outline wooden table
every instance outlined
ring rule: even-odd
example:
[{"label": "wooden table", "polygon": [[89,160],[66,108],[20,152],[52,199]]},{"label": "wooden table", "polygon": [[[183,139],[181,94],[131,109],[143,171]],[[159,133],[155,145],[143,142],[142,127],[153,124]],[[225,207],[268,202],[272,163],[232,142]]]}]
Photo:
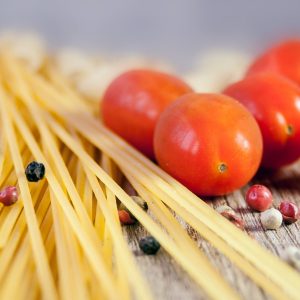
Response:
[{"label": "wooden table", "polygon": [[[138,245],[138,240],[147,234],[140,224],[131,226],[123,227],[124,233],[132,250],[135,254],[139,267],[148,280],[156,299],[170,299],[174,300],[193,299],[208,299],[200,289],[165,251],[161,249],[156,256],[147,256],[140,252]],[[219,197],[213,200],[207,201],[211,206],[215,207],[223,204],[227,204],[234,208],[245,222],[246,226],[246,232],[260,243],[264,247],[276,255],[282,257],[284,249],[291,245],[300,247],[300,221],[289,226],[284,225],[276,231],[272,230],[266,231],[262,228],[260,221],[259,214],[250,210],[245,203],[244,196],[248,186],[225,197]],[[255,300],[271,298],[257,286],[225,257],[216,250],[188,225],[180,220],[182,224],[200,248],[204,251],[211,262],[220,272],[229,283],[236,289],[243,299]],[[270,188],[273,193],[274,199],[274,207],[276,207],[282,199],[288,199],[297,203],[300,205],[300,162],[290,167],[274,173],[260,172],[254,179],[252,183],[258,183],[263,184]],[[188,253],[182,253],[182,255],[188,255]]]}]

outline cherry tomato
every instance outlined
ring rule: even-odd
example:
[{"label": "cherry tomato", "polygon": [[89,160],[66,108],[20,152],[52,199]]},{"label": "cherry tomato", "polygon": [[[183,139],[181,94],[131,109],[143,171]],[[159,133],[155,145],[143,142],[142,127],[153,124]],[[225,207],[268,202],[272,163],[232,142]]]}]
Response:
[{"label": "cherry tomato", "polygon": [[175,76],[151,70],[131,70],[121,75],[112,82],[106,91],[102,103],[102,113],[104,124],[122,137],[150,158],[154,159],[153,144],[153,139],[154,129],[158,118],[162,111],[173,101],[183,94],[193,91],[187,84]]},{"label": "cherry tomato", "polygon": [[157,160],[162,168],[196,194],[204,196],[213,196],[226,194],[244,185],[251,179],[258,169],[262,155],[262,137],[258,126],[255,120],[248,110],[234,99],[224,95],[191,93],[181,97],[163,112],[157,124],[154,137],[154,147]]},{"label": "cherry tomato", "polygon": [[248,75],[252,75],[257,73],[264,72],[268,71],[280,74],[294,81],[300,86],[300,40],[295,39],[286,41],[270,49],[256,60],[252,65],[248,71]]},{"label": "cherry tomato", "polygon": [[262,165],[267,168],[277,168],[292,163],[300,157],[300,88],[291,81],[281,76],[271,73],[261,73],[249,77],[228,87],[224,93],[236,99],[246,106],[252,113],[256,119],[260,127],[263,136],[264,148]]},{"label": "cherry tomato", "polygon": [[249,207],[256,210],[261,212],[267,210],[271,206],[273,201],[273,197],[271,191],[266,187],[265,186],[256,184],[256,185],[251,186],[248,190],[246,194],[246,201]]}]

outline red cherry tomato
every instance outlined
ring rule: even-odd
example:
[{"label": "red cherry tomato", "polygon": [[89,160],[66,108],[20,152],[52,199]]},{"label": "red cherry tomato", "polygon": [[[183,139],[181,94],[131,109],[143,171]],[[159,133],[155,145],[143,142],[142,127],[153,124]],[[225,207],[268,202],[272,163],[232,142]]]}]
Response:
[{"label": "red cherry tomato", "polygon": [[248,71],[248,75],[252,75],[257,73],[264,72],[268,71],[280,74],[294,81],[300,86],[300,40],[295,39],[286,41],[270,49],[256,60],[252,65]]},{"label": "red cherry tomato", "polygon": [[292,82],[281,76],[270,73],[261,73],[249,77],[228,87],[223,93],[236,99],[246,106],[252,113],[256,119],[260,127],[263,137],[264,145],[264,149],[262,165],[267,168],[277,168],[292,163],[300,157],[300,88]]},{"label": "red cherry tomato", "polygon": [[262,153],[262,137],[258,126],[254,118],[243,106],[233,99],[224,95],[212,94],[200,94],[192,93],[182,97],[168,107],[162,114],[157,124],[154,139],[154,146],[156,157],[161,167],[195,193],[204,196],[213,196],[226,194],[246,184],[256,172],[260,164]]},{"label": "red cherry tomato", "polygon": [[256,185],[251,186],[248,190],[246,194],[246,201],[249,207],[256,210],[261,212],[267,210],[271,206],[273,201],[273,197],[271,191],[266,187],[265,186],[256,184]]},{"label": "red cherry tomato", "polygon": [[183,94],[193,91],[186,83],[172,75],[150,70],[133,70],[122,74],[112,82],[106,91],[102,103],[102,114],[104,123],[111,129],[130,143],[150,158],[154,158],[153,145],[153,139],[154,129],[158,118],[162,111],[173,101]]}]

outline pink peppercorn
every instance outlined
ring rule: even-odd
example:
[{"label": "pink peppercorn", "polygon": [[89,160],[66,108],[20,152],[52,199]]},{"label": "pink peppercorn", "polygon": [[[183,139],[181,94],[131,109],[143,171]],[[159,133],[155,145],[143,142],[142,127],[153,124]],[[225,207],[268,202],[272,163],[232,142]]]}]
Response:
[{"label": "pink peppercorn", "polygon": [[137,221],[128,211],[124,210],[118,210],[119,219],[121,224],[124,225],[131,225],[136,223]]},{"label": "pink peppercorn", "polygon": [[256,185],[251,186],[248,190],[246,194],[246,201],[249,207],[253,209],[261,212],[267,210],[272,205],[273,199],[271,191],[266,187],[265,186],[256,184]]},{"label": "pink peppercorn", "polygon": [[3,205],[8,206],[9,206],[15,203],[18,199],[18,192],[16,187],[14,186],[8,186],[0,191],[0,201]]},{"label": "pink peppercorn", "polygon": [[295,222],[300,218],[300,214],[299,209],[296,205],[295,203],[288,201],[282,201],[279,206],[278,208],[281,213],[283,217],[284,222],[287,224],[291,224]]},{"label": "pink peppercorn", "polygon": [[235,213],[233,214],[229,212],[224,211],[224,212],[221,213],[221,215],[228,219],[231,222],[237,227],[243,230],[244,230],[245,226],[244,221],[238,217]]}]

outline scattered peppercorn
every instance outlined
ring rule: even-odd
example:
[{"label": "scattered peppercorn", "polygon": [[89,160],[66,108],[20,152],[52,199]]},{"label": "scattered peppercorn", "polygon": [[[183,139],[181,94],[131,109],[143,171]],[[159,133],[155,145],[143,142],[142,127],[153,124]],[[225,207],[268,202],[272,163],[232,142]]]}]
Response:
[{"label": "scattered peppercorn", "polygon": [[136,223],[137,221],[135,217],[131,214],[130,213],[129,211],[125,210],[118,210],[119,219],[122,225],[132,225]]},{"label": "scattered peppercorn", "polygon": [[260,218],[261,218],[261,222],[264,228],[267,229],[277,229],[281,226],[283,218],[281,212],[274,208],[272,208],[262,212]]},{"label": "scattered peppercorn", "polygon": [[147,236],[143,238],[139,241],[139,246],[142,251],[146,254],[149,255],[153,255],[157,253],[160,248],[160,244],[159,243],[154,237],[150,236]]},{"label": "scattered peppercorn", "polygon": [[31,182],[36,182],[42,179],[44,179],[43,178],[45,174],[45,166],[41,163],[35,162],[37,161],[32,161],[31,164],[30,162],[26,168],[25,173],[28,181]]},{"label": "scattered peppercorn", "polygon": [[279,206],[278,208],[281,213],[283,217],[283,221],[287,224],[291,224],[295,222],[300,218],[300,214],[299,209],[295,203],[288,201],[282,201]]},{"label": "scattered peppercorn", "polygon": [[144,210],[147,211],[148,209],[148,205],[146,201],[142,198],[138,196],[131,196],[131,197],[135,202],[137,204]]},{"label": "scattered peppercorn", "polygon": [[16,187],[14,186],[10,186],[6,187],[0,191],[0,201],[3,205],[8,206],[9,206],[15,203],[18,199],[18,192]]},{"label": "scattered peppercorn", "polygon": [[[137,220],[127,208],[123,203],[120,203],[118,212],[119,216],[119,219],[122,225],[131,225],[136,223],[137,221]],[[143,210],[147,211],[148,207],[147,203],[140,197],[138,196],[131,196],[135,203],[139,205]]]},{"label": "scattered peppercorn", "polygon": [[296,247],[293,246],[289,246],[289,247],[285,249],[284,256],[284,258],[288,263],[299,271],[300,271],[300,249]]},{"label": "scattered peppercorn", "polygon": [[244,221],[240,218],[239,218],[234,210],[230,207],[226,205],[223,205],[216,208],[217,213],[218,212],[224,217],[234,224],[234,225],[243,230],[245,227]]},{"label": "scattered peppercorn", "polygon": [[256,185],[251,186],[248,190],[246,194],[246,201],[249,206],[253,209],[261,212],[267,210],[271,205],[273,201],[273,199],[271,191],[266,187],[265,186],[256,184]]},{"label": "scattered peppercorn", "polygon": [[243,230],[244,230],[245,226],[244,221],[235,214],[230,213],[225,211],[226,212],[221,213],[222,217],[223,216],[231,222],[237,227]]}]

